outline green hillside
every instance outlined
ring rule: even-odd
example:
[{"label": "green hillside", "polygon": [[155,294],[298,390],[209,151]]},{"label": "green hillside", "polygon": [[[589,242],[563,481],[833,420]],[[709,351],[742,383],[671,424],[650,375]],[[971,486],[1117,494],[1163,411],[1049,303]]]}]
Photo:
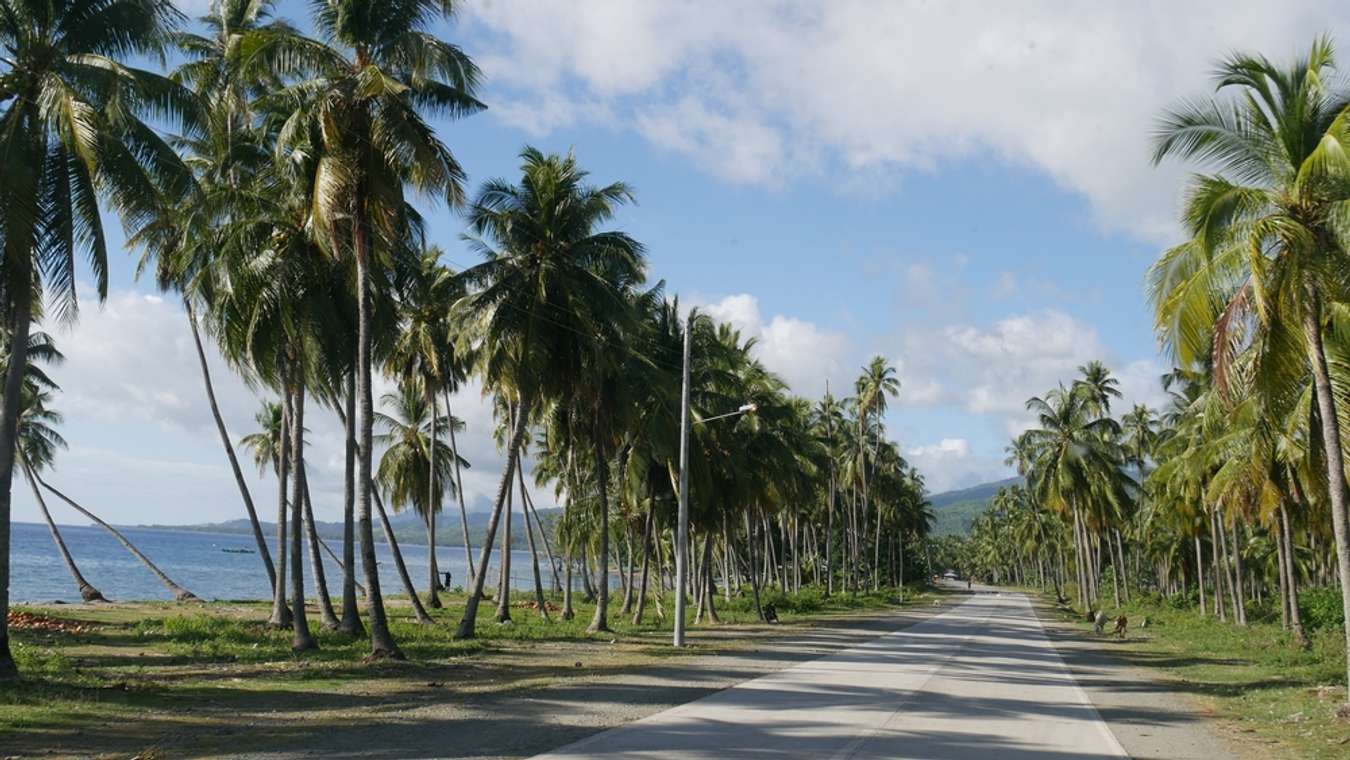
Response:
[{"label": "green hillside", "polygon": [[1018,483],[1020,479],[1016,477],[982,484],[965,489],[950,491],[930,496],[929,500],[937,517],[934,530],[935,536],[967,534],[976,517],[987,509],[991,500],[1000,488]]}]

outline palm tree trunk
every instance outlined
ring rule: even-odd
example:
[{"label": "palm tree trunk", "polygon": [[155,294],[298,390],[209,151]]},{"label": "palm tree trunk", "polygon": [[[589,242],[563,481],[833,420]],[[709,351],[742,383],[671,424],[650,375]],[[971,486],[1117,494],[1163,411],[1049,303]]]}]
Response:
[{"label": "palm tree trunk", "polygon": [[713,576],[714,563],[712,546],[714,534],[710,531],[705,534],[704,541],[704,564],[705,568],[703,596],[709,623],[721,623],[720,619],[715,608],[716,589]]},{"label": "palm tree trunk", "polygon": [[832,550],[834,531],[835,482],[833,459],[831,460],[827,495],[827,501],[824,556],[826,579],[825,595],[828,599],[834,592],[833,554]]},{"label": "palm tree trunk", "polygon": [[1117,527],[1113,529],[1115,539],[1117,555],[1119,559],[1120,574],[1121,576],[1120,580],[1124,598],[1127,604],[1130,600],[1129,575],[1128,573],[1121,532]]},{"label": "palm tree trunk", "polygon": [[[600,580],[594,617],[587,631],[592,633],[609,631],[608,618],[609,585],[609,531],[608,464],[597,430],[593,435],[593,449],[598,489],[600,516],[600,533],[599,562]],[[683,593],[684,589],[678,589],[676,593]]]},{"label": "palm tree trunk", "polygon": [[[538,514],[532,499],[527,490],[522,490],[523,502],[528,509],[529,517],[533,518],[532,523],[527,517],[527,528],[537,529],[539,536],[544,546],[553,582],[555,594],[561,592],[562,586],[556,560],[551,548],[551,544],[546,531]],[[518,469],[522,477],[524,472]]]},{"label": "palm tree trunk", "polygon": [[[305,475],[303,463],[304,449],[304,416],[305,394],[303,384],[296,381],[293,388],[289,431],[283,430],[291,436],[291,452],[294,463],[294,471],[291,498],[291,534],[290,538],[293,639],[292,644],[293,651],[304,651],[319,648],[310,631],[307,620],[303,568],[301,557],[301,540],[305,502]],[[298,378],[301,374],[299,365],[293,365],[293,372]]]},{"label": "palm tree trunk", "polygon": [[630,529],[625,528],[625,536],[628,551],[624,569],[621,578],[621,583],[624,593],[624,597],[618,615],[627,616],[632,612],[634,592],[632,580],[634,572],[636,552],[633,543]]},{"label": "palm tree trunk", "polygon": [[527,536],[527,541],[532,559],[532,568],[536,599],[540,615],[543,619],[548,620],[547,602],[543,589],[535,538],[530,523],[523,468],[517,468],[518,481],[521,495],[522,524]]},{"label": "palm tree trunk", "polygon": [[1193,537],[1194,543],[1197,572],[1197,585],[1199,590],[1200,612],[1201,617],[1206,616],[1205,585],[1203,567],[1204,561],[1203,557],[1200,537],[1198,533]]},{"label": "palm tree trunk", "polygon": [[654,521],[654,507],[650,507],[645,519],[641,545],[642,557],[642,563],[639,588],[636,594],[636,608],[632,616],[632,624],[637,625],[641,624],[645,608],[648,589],[649,571],[651,556],[651,544]]},{"label": "palm tree trunk", "polygon": [[20,452],[18,460],[32,489],[36,501],[46,521],[53,539],[63,560],[72,576],[83,601],[88,602],[107,602],[106,598],[84,578],[73,558],[48,510],[46,503],[37,484],[33,470]]},{"label": "palm tree trunk", "polygon": [[1281,611],[1281,624],[1283,630],[1291,630],[1290,603],[1288,576],[1288,567],[1285,552],[1285,546],[1281,522],[1277,519],[1274,526],[1274,536],[1277,551],[1278,589]]},{"label": "palm tree trunk", "polygon": [[455,478],[455,487],[461,520],[463,540],[463,547],[466,558],[466,567],[469,574],[466,585],[468,587],[474,585],[474,568],[464,492],[462,484],[460,460],[458,455],[454,419],[450,405],[450,392],[448,388],[444,390],[451,449]]},{"label": "palm tree trunk", "polygon": [[[347,566],[344,562],[343,558],[336,553],[321,536],[318,541],[318,545],[327,555],[345,574],[347,571]],[[354,583],[354,589],[363,596],[365,592],[364,586],[358,583]]]},{"label": "palm tree trunk", "polygon": [[580,551],[580,567],[582,579],[583,593],[583,602],[588,603],[593,603],[596,597],[596,593],[593,581],[593,577],[589,561],[589,556],[588,547],[583,542]]},{"label": "palm tree trunk", "polygon": [[1219,530],[1217,516],[1215,510],[1210,510],[1209,515],[1211,538],[1211,552],[1213,587],[1213,596],[1216,616],[1221,620],[1226,620],[1226,614],[1225,610],[1222,567],[1220,561],[1220,542],[1221,534]]},{"label": "palm tree trunk", "polygon": [[467,599],[464,614],[456,633],[457,638],[474,638],[477,609],[481,600],[486,572],[499,521],[510,490],[520,448],[525,434],[531,403],[527,394],[522,394],[516,419],[507,450],[507,461],[501,477],[495,506],[489,521],[484,543],[474,575],[473,588]]},{"label": "palm tree trunk", "polygon": [[1301,612],[1298,605],[1298,584],[1296,557],[1294,551],[1291,522],[1286,508],[1282,504],[1279,513],[1281,528],[1281,540],[1284,546],[1286,560],[1287,586],[1289,597],[1291,623],[1297,639],[1302,647],[1307,648],[1309,643],[1301,618]]},{"label": "palm tree trunk", "polygon": [[198,358],[206,393],[215,424],[250,521],[258,552],[263,562],[268,577],[269,587],[276,587],[276,574],[271,555],[249,490],[218,406],[195,315],[190,303],[185,298],[184,305]]},{"label": "palm tree trunk", "polygon": [[310,492],[306,473],[303,478],[304,486],[304,510],[305,526],[311,564],[316,590],[316,595],[319,605],[322,627],[326,630],[339,630],[340,623],[335,613],[327,586],[321,551],[321,547],[331,552],[318,535],[314,519]]},{"label": "palm tree trunk", "polygon": [[389,521],[386,509],[379,491],[372,482],[371,490],[384,534],[394,560],[396,569],[414,612],[414,617],[419,624],[433,624],[434,620],[427,613],[418,596],[414,584],[406,566],[395,534]]},{"label": "palm tree trunk", "polygon": [[574,562],[569,541],[564,560],[564,570],[563,609],[561,616],[563,620],[572,620],[575,616],[573,605],[573,576]]},{"label": "palm tree trunk", "polygon": [[[341,563],[343,570],[343,611],[338,630],[350,635],[364,637],[365,630],[360,618],[356,600],[355,559],[356,450],[355,429],[356,384],[354,371],[349,371],[344,396],[345,413],[342,417],[344,436],[343,513],[343,555]],[[366,593],[363,586],[361,594]]]},{"label": "palm tree trunk", "polygon": [[177,602],[193,602],[200,601],[196,596],[173,581],[147,557],[142,553],[119,531],[46,482],[34,472],[34,477],[40,485],[86,517],[108,531],[125,548],[152,572],[169,591]]},{"label": "palm tree trunk", "polygon": [[[511,535],[513,504],[513,490],[508,490],[504,513],[504,523],[499,551],[499,565],[497,599],[497,607],[495,617],[496,623],[510,622],[511,560]],[[523,464],[517,471],[523,468]]]},{"label": "palm tree trunk", "polygon": [[729,519],[725,511],[722,516],[723,562],[723,579],[724,601],[730,605],[733,570],[732,564],[733,560],[733,550],[729,530]]},{"label": "palm tree trunk", "polygon": [[277,441],[277,453],[276,470],[278,487],[277,496],[277,574],[273,592],[273,607],[267,624],[278,629],[292,626],[292,612],[286,603],[287,562],[295,560],[288,555],[287,529],[289,519],[287,507],[287,487],[289,471],[289,437],[287,433],[290,416],[290,395],[282,393],[281,401],[282,407],[281,440]]},{"label": "palm tree trunk", "polygon": [[437,419],[438,415],[436,393],[428,381],[425,393],[431,413],[428,465],[429,475],[426,521],[428,542],[428,560],[429,582],[426,606],[438,609],[442,606],[438,593],[440,586],[440,579],[436,555],[436,513],[438,504],[436,474],[436,456],[438,433]]},{"label": "palm tree trunk", "polygon": [[755,536],[753,528],[753,522],[750,517],[749,511],[744,511],[747,539],[748,558],[754,605],[759,622],[764,622],[764,615],[761,603],[759,585],[759,581],[755,558]]},{"label": "palm tree trunk", "polygon": [[[1347,488],[1345,476],[1345,462],[1341,446],[1340,427],[1323,344],[1318,293],[1310,281],[1306,286],[1309,303],[1303,314],[1303,326],[1312,368],[1327,470],[1329,499],[1332,513],[1338,575],[1341,587],[1343,619],[1348,622],[1343,626],[1347,650],[1350,650],[1350,524],[1350,514],[1347,510]],[[1350,657],[1346,657],[1347,701],[1350,701]]]},{"label": "palm tree trunk", "polygon": [[[12,293],[8,329],[11,348],[3,395],[0,399],[0,681],[16,680],[18,672],[9,647],[8,619],[9,606],[11,521],[12,515],[12,482],[18,442],[17,434],[22,388],[28,360],[28,346],[32,315],[32,287],[20,286]],[[4,242],[3,251],[12,270],[7,273],[10,283],[28,283],[32,280],[31,261],[33,239],[29,237],[26,246],[18,234],[11,234]]]},{"label": "palm tree trunk", "polygon": [[371,635],[371,658],[404,659],[390,631],[380,587],[371,516],[373,436],[374,417],[372,395],[371,274],[369,270],[370,245],[367,236],[367,213],[362,183],[357,181],[354,203],[352,238],[356,264],[358,315],[357,366],[357,393],[360,416],[358,440],[358,463],[356,479],[356,519],[361,545],[362,560],[367,589],[366,603]]},{"label": "palm tree trunk", "polygon": [[1245,603],[1243,569],[1241,555],[1240,535],[1236,517],[1230,527],[1232,542],[1231,548],[1233,560],[1235,585],[1235,615],[1238,625],[1247,626],[1247,620],[1245,610]]}]

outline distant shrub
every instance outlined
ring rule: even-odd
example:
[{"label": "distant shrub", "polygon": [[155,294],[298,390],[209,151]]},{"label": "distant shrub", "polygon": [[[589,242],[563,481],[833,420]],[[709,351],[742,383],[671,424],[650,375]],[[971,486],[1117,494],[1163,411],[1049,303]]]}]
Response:
[{"label": "distant shrub", "polygon": [[1333,627],[1342,627],[1345,623],[1340,590],[1329,587],[1305,589],[1299,593],[1298,603],[1303,623],[1307,629],[1312,630]]}]

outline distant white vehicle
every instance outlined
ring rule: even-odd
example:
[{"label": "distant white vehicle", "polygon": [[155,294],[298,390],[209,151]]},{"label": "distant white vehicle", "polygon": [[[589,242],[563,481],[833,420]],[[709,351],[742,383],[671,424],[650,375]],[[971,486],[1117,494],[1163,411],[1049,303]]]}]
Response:
[{"label": "distant white vehicle", "polygon": [[943,578],[947,580],[958,580],[958,576],[956,572],[951,570],[947,570],[943,575]]}]

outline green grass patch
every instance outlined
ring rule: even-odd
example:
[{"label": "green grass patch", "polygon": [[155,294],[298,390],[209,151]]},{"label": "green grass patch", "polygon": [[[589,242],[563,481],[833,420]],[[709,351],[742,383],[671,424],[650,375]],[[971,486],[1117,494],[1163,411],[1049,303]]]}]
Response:
[{"label": "green grass patch", "polygon": [[[1232,724],[1238,734],[1251,737],[1290,758],[1350,758],[1350,721],[1336,717],[1336,711],[1346,700],[1344,631],[1337,625],[1321,625],[1310,632],[1309,647],[1303,649],[1292,634],[1283,630],[1278,620],[1258,619],[1245,628],[1207,616],[1201,618],[1197,608],[1176,605],[1171,599],[1146,598],[1124,606],[1120,610],[1130,618],[1130,639],[1118,651],[1125,660],[1161,670],[1167,678],[1180,682],[1216,715]],[[1076,616],[1076,625],[1090,635],[1091,626]],[[1112,608],[1107,614],[1121,614]]]},{"label": "green grass patch", "polygon": [[[650,603],[641,624],[620,613],[623,594],[611,597],[610,632],[588,633],[595,606],[577,601],[574,619],[561,619],[561,598],[551,596],[547,621],[533,606],[533,593],[512,592],[509,624],[496,622],[496,602],[487,599],[480,605],[475,638],[463,641],[453,637],[465,604],[465,594],[442,594],[443,608],[429,611],[435,624],[417,624],[405,599],[389,598],[390,627],[408,662],[368,661],[369,640],[323,630],[312,607],[307,618],[320,649],[297,654],[291,650],[292,631],[265,625],[271,606],[264,602],[216,602],[196,605],[150,602],[67,608],[22,608],[27,612],[79,623],[78,630],[15,630],[10,641],[22,674],[20,682],[0,685],[0,734],[27,738],[30,745],[60,746],[59,736],[92,735],[123,748],[137,748],[139,726],[147,714],[176,716],[191,732],[195,713],[234,704],[240,710],[285,711],[299,704],[351,706],[366,698],[377,706],[382,694],[417,694],[434,686],[495,691],[532,688],[567,675],[574,662],[584,660],[587,667],[628,668],[722,648],[742,646],[753,637],[718,635],[728,630],[762,631],[750,594],[715,599],[721,625],[690,625],[690,646],[677,650],[668,645],[673,625],[673,596],[667,591],[661,613]],[[834,616],[893,607],[901,602],[896,590],[826,596],[816,588],[793,596],[765,590],[761,601],[775,605],[783,625],[813,625]],[[932,598],[907,589],[907,603]],[[201,729],[205,736],[221,732],[218,726]]]}]

